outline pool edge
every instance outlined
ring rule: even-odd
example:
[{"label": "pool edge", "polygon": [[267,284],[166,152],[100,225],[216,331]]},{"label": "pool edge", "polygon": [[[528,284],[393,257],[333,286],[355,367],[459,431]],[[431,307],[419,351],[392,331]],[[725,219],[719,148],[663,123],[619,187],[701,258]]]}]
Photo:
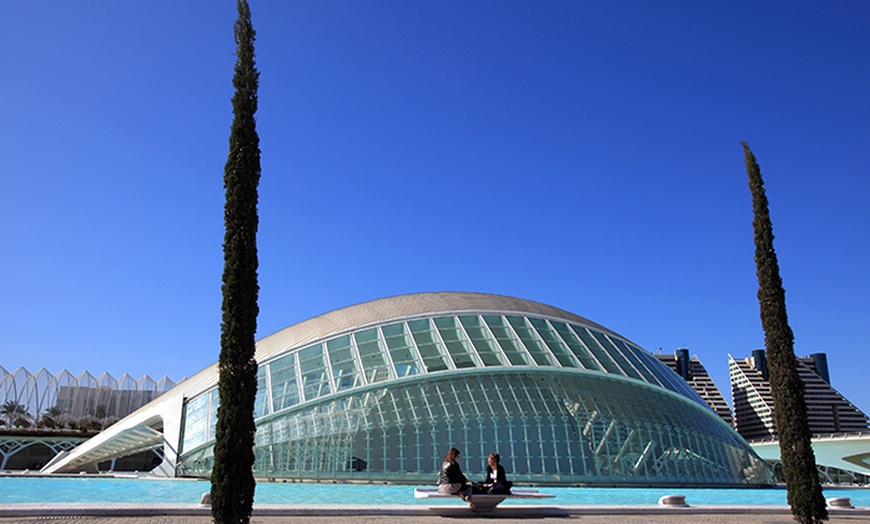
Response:
[{"label": "pool edge", "polygon": [[[743,514],[790,515],[790,508],[786,506],[703,506],[669,507],[654,505],[586,505],[530,506],[511,505],[497,508],[494,513],[501,517],[546,516],[631,515],[739,515]],[[207,516],[211,514],[211,507],[197,504],[158,504],[104,503],[17,503],[13,504],[0,504],[0,517],[74,517],[78,516],[109,517],[187,516]],[[388,515],[395,516],[434,515],[456,515],[469,513],[467,506],[439,506],[399,505],[369,506],[357,505],[306,505],[254,504],[253,516],[343,516]],[[870,507],[827,508],[831,516],[870,516]]]}]

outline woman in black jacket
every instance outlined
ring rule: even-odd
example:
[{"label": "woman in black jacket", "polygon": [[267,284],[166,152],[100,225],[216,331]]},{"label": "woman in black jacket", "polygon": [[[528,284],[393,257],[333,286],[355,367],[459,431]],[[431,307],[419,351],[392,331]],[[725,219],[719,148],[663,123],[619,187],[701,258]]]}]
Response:
[{"label": "woman in black jacket", "polygon": [[512,482],[506,480],[506,476],[504,468],[500,464],[500,457],[498,453],[491,453],[488,457],[487,462],[486,475],[482,485],[488,494],[509,494],[512,486]]},{"label": "woman in black jacket", "polygon": [[460,467],[456,460],[461,453],[455,448],[451,448],[445,457],[439,474],[438,489],[439,493],[458,494],[465,500],[471,493],[471,485],[462,472]]}]

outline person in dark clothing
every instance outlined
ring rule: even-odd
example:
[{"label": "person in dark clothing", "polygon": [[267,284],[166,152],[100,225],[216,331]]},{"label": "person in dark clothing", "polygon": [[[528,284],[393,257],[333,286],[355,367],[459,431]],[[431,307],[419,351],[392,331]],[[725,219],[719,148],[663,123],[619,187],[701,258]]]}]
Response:
[{"label": "person in dark clothing", "polygon": [[482,486],[486,493],[491,494],[509,494],[513,482],[507,481],[504,468],[500,464],[500,457],[498,453],[491,453],[488,457],[487,462],[486,475],[484,480]]},{"label": "person in dark clothing", "polygon": [[438,489],[439,493],[458,494],[466,501],[471,494],[472,488],[470,483],[462,472],[457,460],[461,453],[455,448],[451,448],[445,457],[440,470],[438,484]]}]

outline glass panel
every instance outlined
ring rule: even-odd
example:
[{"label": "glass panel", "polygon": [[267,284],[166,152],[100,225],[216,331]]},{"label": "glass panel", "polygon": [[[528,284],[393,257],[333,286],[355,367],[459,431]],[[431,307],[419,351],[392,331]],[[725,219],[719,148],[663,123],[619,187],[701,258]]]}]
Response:
[{"label": "glass panel", "polygon": [[613,360],[592,337],[587,329],[582,326],[571,326],[583,343],[590,351],[607,372],[623,375],[622,371],[618,367]]},{"label": "glass panel", "polygon": [[407,322],[418,349],[423,359],[423,363],[428,373],[449,369],[445,356],[435,335],[431,330],[428,318]]},{"label": "glass panel", "polygon": [[334,380],[336,391],[340,391],[352,388],[361,384],[361,377],[359,372],[358,365],[351,346],[351,341],[349,336],[344,336],[330,340],[326,343]]},{"label": "glass panel", "polygon": [[378,334],[377,329],[373,328],[353,334],[359,352],[366,378],[369,383],[379,382],[391,378],[391,374],[389,366],[385,358],[384,350],[381,346]]},{"label": "glass panel", "polygon": [[680,392],[689,397],[697,401],[700,397],[685,380],[672,370],[665,365],[656,365],[661,364],[655,357],[644,352],[637,355],[649,363],[647,367],[659,381],[663,387],[675,392]]},{"label": "glass panel", "polygon": [[269,413],[268,409],[266,385],[266,371],[267,365],[259,365],[257,372],[257,390],[254,409],[254,417],[259,418],[268,414]]},{"label": "glass panel", "polygon": [[569,350],[554,331],[548,324],[546,320],[537,318],[529,318],[528,320],[536,330],[547,346],[562,366],[575,368],[578,367],[578,363]]},{"label": "glass panel", "polygon": [[459,320],[468,335],[484,366],[501,366],[505,364],[497,346],[483,326],[480,320],[477,316],[460,316]]},{"label": "glass panel", "polygon": [[604,334],[596,331],[590,331],[593,335],[605,349],[610,356],[615,360],[622,370],[622,374],[629,377],[642,380],[642,378],[639,374],[629,363],[621,353],[610,341]]},{"label": "glass panel", "polygon": [[269,370],[271,374],[272,393],[273,411],[277,412],[289,407],[293,406],[299,403],[300,397],[296,375],[296,369],[295,354],[289,354],[270,363]]},{"label": "glass panel", "polygon": [[219,403],[219,392],[217,388],[215,388],[209,391],[209,399],[210,407],[209,416],[208,439],[212,441],[215,437]]},{"label": "glass panel", "polygon": [[647,367],[658,380],[661,385],[667,389],[674,390],[673,384],[670,379],[672,375],[680,379],[680,381],[685,382],[686,381],[666,366],[658,366],[653,360],[659,361],[653,356],[642,353],[638,356],[647,363],[648,361]]},{"label": "glass panel", "polygon": [[[729,485],[770,481],[770,471],[714,414],[635,381],[615,380],[613,376],[527,369],[517,372],[477,373],[382,384],[357,395],[326,399],[311,408],[261,423],[257,432],[255,476],[275,478],[375,482],[413,481],[423,484],[430,482],[442,459],[446,442],[463,450],[462,466],[473,473],[484,463],[488,453],[497,449],[512,481],[533,484],[682,484],[702,481]],[[179,461],[179,471],[208,476],[212,449],[204,445],[200,451],[183,454]],[[385,329],[386,338],[400,339],[402,329]]]},{"label": "glass panel", "polygon": [[434,319],[434,322],[448,351],[454,362],[456,368],[462,368],[477,367],[471,354],[469,345],[464,339],[464,335],[457,325],[454,317],[442,317]]},{"label": "glass panel", "polygon": [[522,366],[531,365],[518,340],[514,337],[513,333],[507,326],[504,320],[501,316],[493,315],[484,315],[483,318],[493,334],[502,350],[512,365],[517,365]]},{"label": "glass panel", "polygon": [[409,337],[405,329],[404,324],[398,324],[388,325],[381,328],[384,337],[398,377],[404,377],[418,374],[421,368]]},{"label": "glass panel", "polygon": [[637,355],[633,348],[621,340],[612,337],[608,337],[612,343],[618,347],[629,361],[630,361],[641,375],[645,381],[653,384],[657,384],[657,381]]},{"label": "glass panel", "polygon": [[507,319],[537,364],[543,366],[555,366],[556,364],[552,357],[543,345],[537,338],[533,330],[528,326],[524,317],[520,317],[508,316]]},{"label": "glass panel", "polygon": [[185,417],[183,439],[183,450],[187,450],[203,443],[207,440],[208,403],[208,394],[207,392],[188,401],[185,407]]},{"label": "glass panel", "polygon": [[302,349],[298,353],[298,357],[303,386],[303,392],[305,400],[309,401],[331,393],[331,389],[327,370],[323,353],[322,344],[318,344]]},{"label": "glass panel", "polygon": [[601,366],[597,363],[589,351],[582,343],[574,332],[565,324],[561,322],[550,321],[551,324],[559,334],[585,369],[598,371],[602,370]]}]

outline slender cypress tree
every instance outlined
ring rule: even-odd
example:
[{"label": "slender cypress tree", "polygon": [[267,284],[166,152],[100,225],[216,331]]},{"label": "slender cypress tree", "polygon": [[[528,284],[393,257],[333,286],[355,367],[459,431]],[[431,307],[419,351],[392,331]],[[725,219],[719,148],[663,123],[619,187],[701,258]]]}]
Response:
[{"label": "slender cypress tree", "polygon": [[788,323],[785,301],[785,294],[773,245],[773,235],[768,203],[759,166],[746,141],[742,143],[753,204],[754,222],[755,258],[759,285],[758,294],[762,326],[764,331],[771,391],[774,404],[775,419],[787,489],[787,496],[794,518],[804,524],[816,523],[827,519],[828,515],[812,448],[804,391],[805,387],[798,374],[793,345],[793,333]]},{"label": "slender cypress tree", "polygon": [[233,29],[237,47],[233,84],[236,90],[232,100],[234,114],[229,142],[229,151],[224,173],[225,201],[225,227],[221,348],[219,360],[219,403],[211,483],[212,515],[215,523],[249,523],[252,509],[255,485],[252,470],[254,459],[254,407],[257,385],[257,364],[254,358],[258,307],[258,259],[256,246],[258,187],[261,172],[259,142],[255,120],[257,105],[258,73],[255,66],[254,47],[255,32],[252,26],[250,10],[246,0],[237,0],[238,18]]}]

